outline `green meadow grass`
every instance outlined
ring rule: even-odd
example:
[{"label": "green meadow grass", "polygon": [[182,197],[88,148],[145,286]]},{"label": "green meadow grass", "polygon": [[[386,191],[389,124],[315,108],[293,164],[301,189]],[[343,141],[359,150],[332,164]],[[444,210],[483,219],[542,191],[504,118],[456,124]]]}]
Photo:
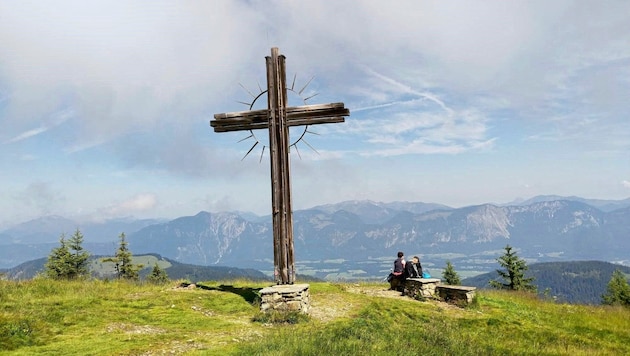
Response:
[{"label": "green meadow grass", "polygon": [[171,354],[202,355],[474,355],[630,355],[630,310],[626,308],[569,305],[543,301],[530,294],[481,290],[473,307],[461,308],[433,301],[421,302],[409,299],[387,298],[378,294],[387,287],[383,284],[311,283],[312,312],[310,317],[264,319],[258,309],[258,292],[266,283],[238,280],[200,283],[196,289],[175,288],[179,283],[159,286],[118,281],[58,281],[37,279],[23,282],[0,281],[0,355],[148,355]]}]

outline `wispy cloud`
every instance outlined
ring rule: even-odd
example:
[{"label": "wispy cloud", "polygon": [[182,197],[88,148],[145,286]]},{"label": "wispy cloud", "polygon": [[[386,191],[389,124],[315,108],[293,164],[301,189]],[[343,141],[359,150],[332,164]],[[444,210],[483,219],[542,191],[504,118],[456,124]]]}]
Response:
[{"label": "wispy cloud", "polygon": [[492,148],[496,138],[488,137],[487,118],[474,110],[460,112],[452,110],[450,114],[439,112],[392,112],[384,118],[374,118],[358,120],[348,120],[344,127],[337,130],[341,135],[352,135],[357,137],[363,142],[369,143],[371,147],[367,148],[362,144],[357,144],[357,148],[361,155],[369,156],[374,155],[387,156],[394,155],[415,154],[462,153],[467,151]]},{"label": "wispy cloud", "polygon": [[40,127],[35,129],[29,130],[18,135],[4,142],[7,143],[12,143],[20,141],[37,135],[43,132],[45,132],[49,129],[46,127]]},{"label": "wispy cloud", "polygon": [[84,139],[76,143],[72,143],[64,148],[64,152],[70,154],[76,153],[96,147],[109,142],[110,138],[89,137],[91,138],[90,142]]},{"label": "wispy cloud", "polygon": [[431,101],[436,104],[449,114],[452,113],[452,109],[446,106],[444,102],[435,95],[427,91],[419,91],[414,89],[410,86],[403,83],[393,78],[377,72],[369,67],[365,67],[365,72],[370,75],[380,80],[382,85],[375,86],[378,87],[383,88],[383,91],[392,93],[397,96],[406,94],[418,97]]},{"label": "wispy cloud", "polygon": [[[377,93],[372,98],[377,100],[370,105],[352,109],[356,112],[362,112],[363,118],[355,120],[350,118],[344,127],[337,129],[344,134],[358,136],[361,141],[372,145],[367,149],[362,148],[357,151],[364,156],[376,155],[383,156],[417,154],[459,153],[491,147],[496,139],[486,137],[488,118],[475,108],[454,109],[437,95],[425,90],[418,90],[391,77],[381,74],[370,68],[364,67],[366,75],[378,81],[369,86]],[[377,101],[384,99],[390,100],[383,102]]]},{"label": "wispy cloud", "polygon": [[62,110],[62,111],[52,114],[46,122],[37,128],[31,129],[21,133],[14,137],[9,139],[4,142],[6,144],[18,142],[46,132],[51,129],[62,124],[69,119],[74,116],[74,112],[71,110]]}]

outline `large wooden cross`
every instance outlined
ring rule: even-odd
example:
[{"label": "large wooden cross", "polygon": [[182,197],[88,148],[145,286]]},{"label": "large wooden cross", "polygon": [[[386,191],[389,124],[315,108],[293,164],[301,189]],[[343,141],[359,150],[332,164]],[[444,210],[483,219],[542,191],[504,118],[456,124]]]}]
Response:
[{"label": "large wooden cross", "polygon": [[293,284],[295,280],[293,226],[291,200],[290,168],[289,151],[291,145],[289,139],[289,126],[309,125],[344,122],[344,116],[350,115],[349,110],[345,108],[343,103],[338,103],[287,107],[287,96],[285,62],[285,55],[279,55],[278,47],[271,50],[271,56],[266,58],[268,109],[215,114],[214,119],[210,123],[215,132],[224,132],[259,129],[269,129],[269,137],[271,172],[274,261],[274,277],[277,284]]}]

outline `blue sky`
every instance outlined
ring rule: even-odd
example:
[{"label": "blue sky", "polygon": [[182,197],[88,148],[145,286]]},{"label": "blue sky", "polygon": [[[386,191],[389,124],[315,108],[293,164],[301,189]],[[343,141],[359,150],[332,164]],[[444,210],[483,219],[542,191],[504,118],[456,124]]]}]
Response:
[{"label": "blue sky", "polygon": [[[103,219],[119,217],[151,217],[172,218],[204,211],[238,210],[266,214],[271,210],[268,155],[259,163],[260,150],[241,160],[251,145],[244,132],[215,134],[208,124],[215,113],[245,110],[238,101],[251,101],[250,91],[256,95],[265,84],[265,59],[275,45],[286,56],[289,82],[295,74],[297,88],[312,80],[301,97],[318,94],[307,103],[344,102],[352,113],[343,124],[311,126],[307,141],[317,152],[302,144],[292,154],[293,201],[296,209],[347,200],[438,202],[456,207],[489,202],[501,203],[542,194],[572,195],[601,199],[622,199],[630,197],[630,1],[478,1],[456,2],[432,1],[264,1],[88,1],[33,2],[0,0],[0,228],[50,213],[78,219]],[[265,132],[256,135],[265,143]]]}]

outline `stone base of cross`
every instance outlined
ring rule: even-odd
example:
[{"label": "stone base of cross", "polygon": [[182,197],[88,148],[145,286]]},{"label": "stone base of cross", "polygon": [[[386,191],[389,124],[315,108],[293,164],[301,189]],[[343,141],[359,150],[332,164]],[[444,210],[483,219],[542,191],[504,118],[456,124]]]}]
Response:
[{"label": "stone base of cross", "polygon": [[285,62],[285,55],[279,55],[279,49],[274,47],[271,51],[271,56],[266,58],[268,109],[215,114],[214,119],[210,123],[215,132],[223,132],[262,129],[268,129],[271,170],[272,204],[274,260],[274,277],[277,284],[293,284],[295,280],[295,272],[292,211],[291,200],[290,167],[289,150],[290,146],[289,131],[289,126],[325,124],[329,123],[344,122],[344,117],[351,115],[342,102],[338,103],[287,107],[287,96]]}]

